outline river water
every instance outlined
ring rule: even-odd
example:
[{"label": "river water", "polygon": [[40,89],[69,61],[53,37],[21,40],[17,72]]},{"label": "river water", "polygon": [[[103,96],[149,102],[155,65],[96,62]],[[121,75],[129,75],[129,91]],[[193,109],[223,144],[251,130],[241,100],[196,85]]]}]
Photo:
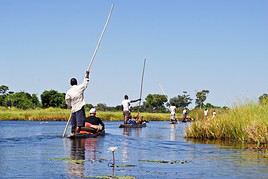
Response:
[{"label": "river water", "polygon": [[[74,140],[61,137],[66,122],[60,122],[12,121],[0,121],[0,178],[97,178],[103,176],[118,176],[116,177],[129,176],[135,178],[268,178],[268,159],[258,152],[233,146],[214,144],[207,144],[200,142],[187,141],[184,137],[184,128],[190,124],[180,123],[174,125],[167,122],[152,122],[148,123],[148,127],[140,129],[124,129],[118,128],[120,122],[105,122],[106,126],[106,135],[102,137],[88,139]],[[115,152],[115,163],[116,167],[111,167],[112,155],[108,148],[113,146],[119,147]]]}]

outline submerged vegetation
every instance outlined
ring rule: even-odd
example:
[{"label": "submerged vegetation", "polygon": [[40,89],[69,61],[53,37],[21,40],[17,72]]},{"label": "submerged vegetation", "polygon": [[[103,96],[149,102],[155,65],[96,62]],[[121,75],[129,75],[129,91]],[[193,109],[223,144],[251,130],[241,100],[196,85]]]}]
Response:
[{"label": "submerged vegetation", "polygon": [[263,144],[268,144],[268,105],[248,104],[238,107],[236,107],[221,114],[214,118],[215,119],[210,118],[202,120],[199,120],[193,123],[187,129],[186,127],[185,135],[187,138],[206,139],[212,139],[229,140],[235,142],[247,143],[252,144],[256,144],[259,146]]}]

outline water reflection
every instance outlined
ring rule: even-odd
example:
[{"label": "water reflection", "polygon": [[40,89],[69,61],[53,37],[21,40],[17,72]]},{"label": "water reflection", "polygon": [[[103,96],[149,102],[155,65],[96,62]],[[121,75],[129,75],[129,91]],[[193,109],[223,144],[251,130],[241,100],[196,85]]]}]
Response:
[{"label": "water reflection", "polygon": [[169,134],[170,138],[170,141],[175,141],[176,139],[176,130],[177,132],[176,128],[176,124],[170,124],[170,136]]},{"label": "water reflection", "polygon": [[85,139],[80,139],[82,140],[71,140],[71,144],[70,159],[71,159],[68,163],[68,171],[71,176],[76,177],[83,177],[84,175],[85,166],[84,168],[85,154]]},{"label": "water reflection", "polygon": [[98,139],[96,138],[87,138],[89,139],[84,139],[85,141],[85,150],[87,151],[87,155],[89,158],[89,160],[93,161],[97,160],[96,154],[97,152],[97,143]]},{"label": "water reflection", "polygon": [[130,128],[123,128],[123,135],[125,136],[129,136]]},{"label": "water reflection", "polygon": [[131,136],[140,137],[142,128],[123,128],[123,135],[126,136]]},{"label": "water reflection", "polygon": [[128,140],[127,136],[130,136],[131,129],[129,128],[123,128],[123,134],[125,137],[122,141],[122,151],[121,149],[122,153],[122,159],[124,162],[128,161]]},{"label": "water reflection", "polygon": [[97,160],[96,152],[97,144],[97,138],[88,138],[86,139],[82,139],[70,140],[71,145],[70,156],[70,160],[68,163],[68,173],[73,177],[84,177],[85,175],[85,163],[86,161],[90,161],[93,162]]}]

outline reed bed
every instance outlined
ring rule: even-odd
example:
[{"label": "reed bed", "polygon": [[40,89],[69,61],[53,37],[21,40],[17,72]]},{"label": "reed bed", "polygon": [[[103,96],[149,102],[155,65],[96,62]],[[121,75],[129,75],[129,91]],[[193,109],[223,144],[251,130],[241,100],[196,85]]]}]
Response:
[{"label": "reed bed", "polygon": [[213,139],[228,140],[259,145],[268,143],[268,105],[264,106],[256,104],[248,104],[238,107],[236,107],[217,116],[213,119],[210,116],[208,119],[198,120],[190,125],[190,126],[186,128],[185,133],[185,137],[189,138],[206,139]]},{"label": "reed bed", "polygon": [[[0,120],[25,120],[46,121],[67,121],[70,115],[70,110],[68,109],[54,108],[49,108],[43,109],[41,108],[37,109],[23,110],[15,108],[10,108],[10,109],[2,107],[0,109]],[[123,116],[122,112],[118,111],[119,112],[115,112],[97,111],[97,116],[104,120],[112,121],[116,121],[123,120]],[[167,113],[141,113],[145,120],[151,120],[162,121],[169,120],[169,114]],[[89,112],[87,110],[85,115],[89,116]],[[134,116],[138,113],[132,113],[133,117]]]}]

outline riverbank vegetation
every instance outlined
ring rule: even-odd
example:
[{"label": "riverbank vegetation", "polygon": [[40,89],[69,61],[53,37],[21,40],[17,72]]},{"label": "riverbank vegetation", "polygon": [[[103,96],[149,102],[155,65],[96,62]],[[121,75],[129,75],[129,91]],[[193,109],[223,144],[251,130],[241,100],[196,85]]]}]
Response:
[{"label": "riverbank vegetation", "polygon": [[[67,120],[69,117],[70,110],[67,109],[65,102],[65,93],[59,92],[55,90],[46,90],[39,96],[36,94],[31,94],[23,91],[17,92],[10,91],[8,86],[0,85],[0,105],[1,109],[0,114],[0,120]],[[189,111],[188,106],[192,103],[192,99],[189,94],[185,91],[178,95],[169,99],[168,96],[159,94],[149,94],[142,100],[143,102],[140,106],[133,104],[131,109],[133,116],[139,111],[141,112],[145,120],[169,120],[169,108],[171,104],[177,107],[177,116],[180,120],[182,111],[185,107],[188,111],[188,114],[193,118],[197,120],[202,117],[202,112],[204,108],[211,108],[224,109],[224,107],[216,107],[209,103],[204,103],[209,92],[208,90],[201,90],[196,93],[195,106],[193,110]],[[112,106],[108,106],[104,103],[99,103],[95,105],[89,104],[85,104],[85,110],[88,111],[93,107],[97,109],[99,116],[105,120],[118,120],[122,118],[122,105]],[[122,99],[119,99],[119,104]]]},{"label": "riverbank vegetation", "polygon": [[219,115],[214,118],[208,118],[203,120],[199,120],[191,124],[186,130],[186,134],[185,134],[187,138],[206,139],[213,139],[228,140],[236,142],[240,142],[245,143],[261,145],[262,144],[268,144],[268,105],[255,104],[249,104],[233,108]]},{"label": "riverbank vegetation", "polygon": [[[13,108],[9,108],[1,107],[0,110],[0,120],[23,120],[50,121],[67,121],[70,116],[70,110],[68,109],[56,108],[47,108],[43,109],[41,108],[24,110],[12,107]],[[97,116],[104,120],[113,121],[123,120],[123,116],[121,111],[112,112],[104,111],[97,111]],[[154,120],[158,121],[163,120],[169,120],[169,113],[152,113],[142,112],[141,114],[144,118],[146,120]],[[85,115],[89,116],[89,110],[87,110]],[[134,117],[137,113],[138,112],[133,112],[132,114]]]}]

